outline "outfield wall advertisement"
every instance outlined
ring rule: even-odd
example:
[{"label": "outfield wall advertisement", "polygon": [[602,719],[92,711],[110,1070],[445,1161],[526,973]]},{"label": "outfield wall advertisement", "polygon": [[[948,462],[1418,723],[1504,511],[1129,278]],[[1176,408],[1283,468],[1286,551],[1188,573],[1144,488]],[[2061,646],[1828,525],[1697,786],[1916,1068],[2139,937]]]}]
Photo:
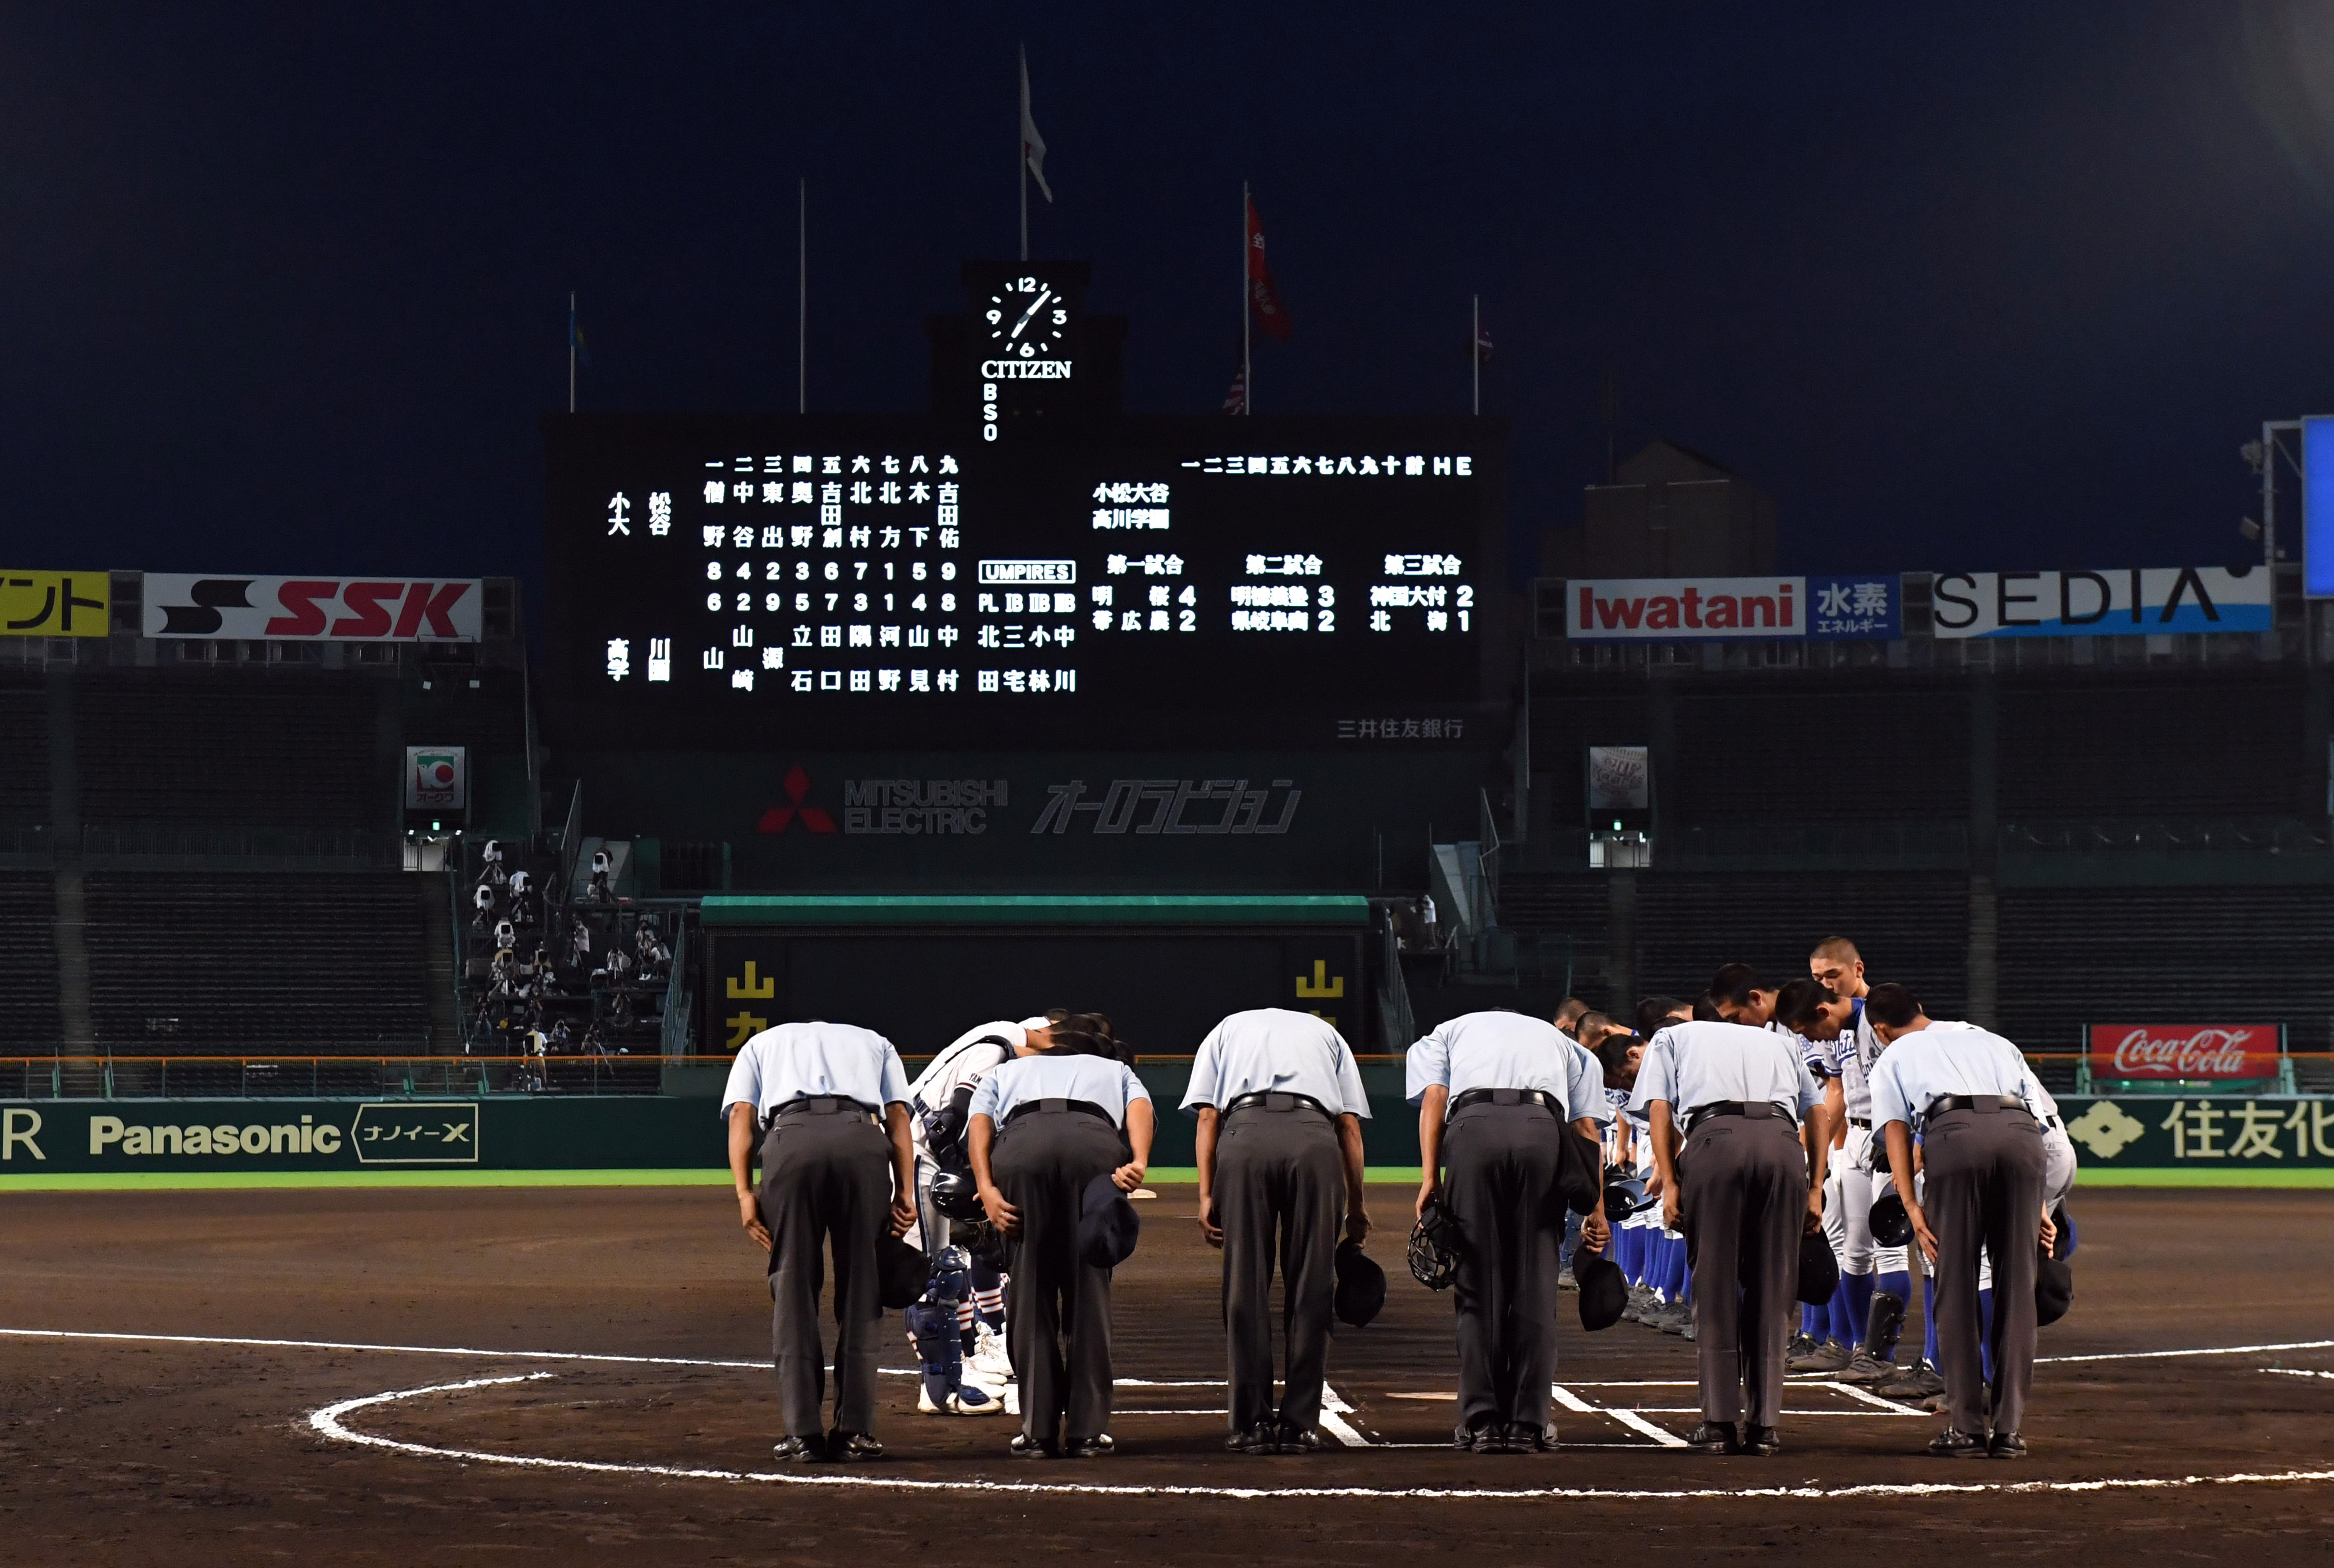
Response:
[{"label": "outfield wall advertisement", "polygon": [[[717,1098],[705,1097],[526,1097],[420,1101],[23,1101],[0,1104],[0,1177],[90,1172],[253,1172],[447,1170],[721,1169],[728,1157]],[[2334,1169],[2334,1097],[2146,1094],[2061,1097],[2060,1111],[2085,1169],[2256,1172]],[[1416,1116],[1403,1100],[1401,1063],[1372,1059],[1362,1065],[1374,1115],[1365,1126],[1365,1158],[1374,1167],[1410,1167],[1417,1163]],[[1140,1072],[1162,1110],[1153,1164],[1184,1168],[1193,1161],[1191,1121],[1175,1111],[1188,1079],[1187,1064],[1145,1062]]]}]

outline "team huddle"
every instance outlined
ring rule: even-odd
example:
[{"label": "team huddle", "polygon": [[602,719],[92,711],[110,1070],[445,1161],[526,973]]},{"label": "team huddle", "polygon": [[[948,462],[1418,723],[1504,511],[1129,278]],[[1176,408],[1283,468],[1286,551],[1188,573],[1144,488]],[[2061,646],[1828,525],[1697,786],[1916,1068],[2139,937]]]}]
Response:
[{"label": "team huddle", "polygon": [[[1494,1010],[1449,1019],[1409,1048],[1404,1093],[1419,1112],[1422,1175],[1407,1260],[1423,1284],[1453,1291],[1460,1372],[1454,1447],[1482,1455],[1552,1449],[1557,1302],[1568,1286],[1590,1331],[1628,1315],[1685,1333],[1697,1345],[1702,1421],[1689,1441],[1709,1453],[1776,1454],[1786,1367],[1941,1405],[1951,1420],[1929,1451],[1953,1457],[2019,1457],[2037,1326],[2066,1310],[2073,1156],[2050,1101],[2011,1044],[1968,1024],[1930,1020],[1903,986],[1867,987],[1852,944],[1832,938],[1816,948],[1808,977],[1770,986],[1745,965],[1724,966],[1699,1003],[1647,998],[1630,1029],[1570,1003],[1554,1022]],[[741,1225],[767,1252],[785,1460],[869,1459],[885,1452],[873,1433],[882,1309],[902,1309],[923,1373],[918,1409],[958,1417],[997,1414],[1011,1383],[1022,1421],[1009,1451],[1027,1458],[1094,1458],[1113,1453],[1112,1272],[1137,1246],[1135,1210],[1156,1128],[1151,1097],[1104,1015],[1056,1013],[966,1031],[911,1082],[892,1043],[855,1025],[796,1022],[758,1033],[739,1052],[722,1101]],[[1372,1113],[1351,1048],[1314,1014],[1262,1008],[1225,1017],[1199,1045],[1181,1109],[1194,1119],[1201,1232],[1222,1254],[1230,1450],[1260,1455],[1317,1450],[1331,1322],[1366,1324],[1384,1305],[1386,1276],[1369,1258],[1361,1121]],[[1924,1277],[1930,1345],[1910,1368],[1895,1361],[1916,1256]],[[838,1328],[831,1421],[817,1308],[831,1249]],[[1276,1377],[1268,1297],[1276,1268],[1283,1287],[1284,1363]]]}]

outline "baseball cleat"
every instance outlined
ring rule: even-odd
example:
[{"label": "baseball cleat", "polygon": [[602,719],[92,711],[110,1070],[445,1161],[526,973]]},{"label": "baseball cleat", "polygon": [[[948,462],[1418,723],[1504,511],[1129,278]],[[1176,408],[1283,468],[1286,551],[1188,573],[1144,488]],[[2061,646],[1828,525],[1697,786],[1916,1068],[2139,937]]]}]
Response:
[{"label": "baseball cleat", "polygon": [[1847,1346],[1837,1340],[1827,1340],[1814,1352],[1787,1361],[1788,1371],[1793,1373],[1836,1373],[1847,1369],[1854,1354]]},{"label": "baseball cleat", "polygon": [[1001,1400],[976,1384],[967,1383],[950,1397],[949,1409],[952,1414],[969,1417],[992,1416],[1001,1413],[1004,1407]]}]

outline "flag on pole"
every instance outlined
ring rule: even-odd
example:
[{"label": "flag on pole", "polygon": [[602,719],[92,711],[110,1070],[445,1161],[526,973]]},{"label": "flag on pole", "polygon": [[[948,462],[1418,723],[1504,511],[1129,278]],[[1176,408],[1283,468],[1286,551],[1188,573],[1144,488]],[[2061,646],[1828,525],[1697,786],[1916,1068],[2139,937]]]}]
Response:
[{"label": "flag on pole", "polygon": [[571,313],[571,347],[576,360],[581,364],[589,365],[590,358],[585,335]]},{"label": "flag on pole", "polygon": [[1024,48],[1020,56],[1020,132],[1022,159],[1047,202],[1051,202],[1051,195],[1043,172],[1043,162],[1046,153],[1046,145],[1035,125],[1031,111],[1030,85]]},{"label": "flag on pole", "polygon": [[1244,415],[1248,410],[1247,384],[1247,368],[1244,364],[1236,370],[1230,387],[1226,395],[1222,407],[1222,412],[1228,415]]},{"label": "flag on pole", "polygon": [[1493,356],[1493,342],[1487,330],[1479,324],[1476,329],[1473,346],[1474,362],[1479,366],[1490,363]]},{"label": "flag on pole", "polygon": [[1265,239],[1257,210],[1251,198],[1246,209],[1247,274],[1250,305],[1258,327],[1268,336],[1284,341],[1291,335],[1292,324],[1278,294],[1268,263]]}]

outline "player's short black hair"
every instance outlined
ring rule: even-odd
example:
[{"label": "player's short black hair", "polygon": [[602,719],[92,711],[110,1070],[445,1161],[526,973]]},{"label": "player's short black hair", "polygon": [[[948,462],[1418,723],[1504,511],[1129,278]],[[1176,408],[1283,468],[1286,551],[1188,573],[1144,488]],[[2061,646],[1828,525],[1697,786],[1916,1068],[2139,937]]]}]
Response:
[{"label": "player's short black hair", "polygon": [[1636,1037],[1625,1032],[1615,1031],[1606,1034],[1593,1052],[1602,1066],[1608,1088],[1621,1086],[1621,1081],[1628,1076],[1627,1055],[1630,1047],[1643,1043]]},{"label": "player's short black hair", "polygon": [[1674,1020],[1674,1014],[1689,1010],[1689,1004],[1673,996],[1654,996],[1641,999],[1635,1009],[1636,1033],[1648,1040],[1663,1027]]},{"label": "player's short black hair", "polygon": [[1894,1029],[1907,1027],[1924,1012],[1921,1001],[1910,988],[1901,984],[1892,982],[1872,986],[1866,1002],[1866,1013],[1875,1023]]},{"label": "player's short black hair", "polygon": [[1693,1006],[1693,1015],[1694,1021],[1714,1022],[1722,1020],[1712,996],[1706,994],[1695,1001]]},{"label": "player's short black hair", "polygon": [[1749,1005],[1752,992],[1773,990],[1754,967],[1746,963],[1733,962],[1721,966],[1707,992],[1712,1001],[1741,1005]]},{"label": "player's short black hair", "polygon": [[1823,1005],[1832,999],[1831,993],[1811,978],[1796,978],[1785,984],[1779,992],[1773,1017],[1787,1027],[1797,1030],[1818,1016]]}]

